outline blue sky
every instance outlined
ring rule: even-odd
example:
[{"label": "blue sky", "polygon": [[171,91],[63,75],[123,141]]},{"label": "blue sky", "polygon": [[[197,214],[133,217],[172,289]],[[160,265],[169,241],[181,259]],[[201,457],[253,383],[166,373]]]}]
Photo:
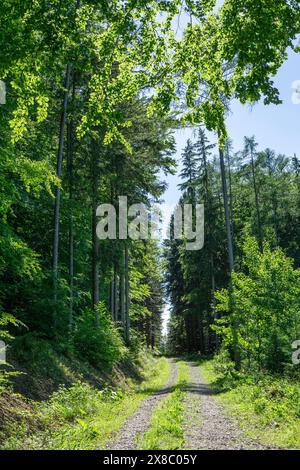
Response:
[{"label": "blue sky", "polygon": [[[266,106],[261,102],[252,107],[235,102],[232,103],[231,112],[227,119],[227,124],[228,132],[233,141],[235,151],[239,150],[243,145],[244,136],[255,136],[261,150],[269,147],[273,149],[278,153],[284,153],[292,156],[295,152],[300,158],[300,105],[293,104],[292,98],[293,92],[292,86],[293,82],[300,79],[300,54],[296,54],[291,51],[288,59],[282,66],[274,80],[276,85],[279,90],[283,103],[277,106],[273,105]],[[174,204],[178,201],[180,194],[177,186],[180,181],[178,174],[180,171],[180,156],[187,140],[191,135],[191,129],[183,130],[176,131],[177,154],[176,156],[179,166],[177,175],[167,177],[168,188],[164,197],[166,203],[170,205]],[[163,316],[164,322],[164,330],[166,333],[166,327],[169,316],[169,305],[166,305]]]},{"label": "blue sky", "polygon": [[[291,51],[288,59],[282,66],[274,80],[276,85],[280,92],[280,96],[283,102],[282,104],[277,106],[273,105],[266,106],[261,102],[252,107],[235,102],[232,103],[231,112],[227,119],[227,124],[228,132],[233,141],[235,151],[239,150],[243,145],[244,136],[255,136],[261,150],[269,147],[273,149],[278,153],[284,153],[292,156],[295,152],[300,158],[300,105],[293,104],[292,99],[293,90],[292,87],[293,82],[300,79],[300,55]],[[188,129],[177,130],[175,137],[176,137],[177,151],[176,158],[179,165],[177,176],[167,176],[168,189],[164,196],[166,203],[170,204],[174,204],[178,201],[180,193],[177,186],[180,181],[178,174],[180,171],[180,156],[188,138],[191,136],[192,131]]]}]

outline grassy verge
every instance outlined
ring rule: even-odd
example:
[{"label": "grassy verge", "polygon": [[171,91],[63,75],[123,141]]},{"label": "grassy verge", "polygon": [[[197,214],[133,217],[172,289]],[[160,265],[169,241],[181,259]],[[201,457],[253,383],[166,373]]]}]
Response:
[{"label": "grassy verge", "polygon": [[234,377],[225,377],[216,373],[213,361],[205,361],[201,366],[206,379],[218,393],[216,397],[224,404],[229,414],[236,419],[247,436],[254,438],[258,438],[262,443],[286,449],[300,449],[300,390],[299,381],[284,377],[264,374],[246,375],[238,374]]},{"label": "grassy verge", "polygon": [[[140,384],[133,381],[127,382],[126,389],[105,387],[102,391],[85,382],[76,382],[69,387],[61,387],[58,391],[53,393],[49,400],[43,403],[30,402],[30,410],[26,410],[23,419],[13,422],[9,431],[9,435],[1,449],[90,449],[101,448],[110,440],[113,433],[118,431],[128,417],[136,411],[140,403],[145,397],[161,388],[166,383],[170,370],[168,361],[164,358],[155,358],[146,354],[143,358],[144,367]],[[34,429],[28,423],[34,420],[35,424]]]},{"label": "grassy verge", "polygon": [[169,397],[162,401],[158,408],[153,415],[151,421],[149,430],[141,437],[138,446],[139,449],[154,450],[169,450],[184,449],[183,416],[184,408],[183,407],[184,389],[188,381],[188,370],[186,364],[181,361],[178,365],[178,379],[173,391],[170,393]]}]

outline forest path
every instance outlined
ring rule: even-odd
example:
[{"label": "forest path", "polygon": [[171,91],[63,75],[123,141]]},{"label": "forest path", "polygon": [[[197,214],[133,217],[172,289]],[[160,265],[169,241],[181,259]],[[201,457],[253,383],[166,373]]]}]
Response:
[{"label": "forest path", "polygon": [[160,402],[173,390],[173,386],[176,382],[178,371],[177,363],[171,359],[170,361],[171,370],[169,378],[165,387],[159,391],[145,399],[138,410],[132,416],[128,418],[123,427],[119,431],[116,437],[111,444],[108,444],[106,448],[112,450],[137,450],[137,441],[138,437],[147,431],[150,425],[151,416]]},{"label": "forest path", "polygon": [[227,416],[222,406],[218,403],[214,397],[214,392],[207,383],[204,378],[200,367],[196,364],[192,363],[188,363],[190,370],[190,382],[186,389],[186,394],[184,402],[185,406],[184,422],[185,440],[185,448],[197,450],[235,450],[270,449],[271,447],[260,444],[257,440],[247,438],[239,427],[231,418]]}]

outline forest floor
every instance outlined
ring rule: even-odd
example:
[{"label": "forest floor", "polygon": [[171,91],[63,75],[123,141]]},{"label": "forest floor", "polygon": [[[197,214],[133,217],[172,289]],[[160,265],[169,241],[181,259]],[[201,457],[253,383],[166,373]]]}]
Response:
[{"label": "forest floor", "polygon": [[[7,425],[0,427],[1,449],[58,449],[165,450],[188,449],[198,450],[207,449],[255,449],[300,448],[299,420],[287,416],[293,401],[276,392],[289,390],[292,397],[297,397],[291,383],[287,386],[285,382],[272,378],[271,382],[265,382],[265,388],[245,382],[221,389],[210,361],[191,361],[158,357],[144,353],[134,374],[125,368],[114,373],[110,380],[99,376],[95,382],[96,372],[80,376],[75,374],[72,381],[41,399],[26,398],[21,394],[0,392],[0,416]],[[72,366],[64,364],[63,371]]]}]

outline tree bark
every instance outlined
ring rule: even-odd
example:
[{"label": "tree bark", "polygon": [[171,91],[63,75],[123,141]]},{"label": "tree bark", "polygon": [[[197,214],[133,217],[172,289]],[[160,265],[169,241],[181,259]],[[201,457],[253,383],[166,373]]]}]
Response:
[{"label": "tree bark", "polygon": [[253,153],[251,150],[251,164],[252,174],[253,184],[255,196],[255,201],[257,217],[258,231],[258,242],[260,251],[263,252],[263,238],[261,220],[260,210],[259,199],[257,184],[256,180],[255,167],[254,162]]},{"label": "tree bark", "polygon": [[[60,121],[59,134],[59,142],[57,158],[57,176],[61,183],[62,180],[62,169],[63,155],[65,136],[65,130],[67,117],[67,113],[69,94],[69,88],[71,72],[71,66],[68,64],[66,68],[65,77],[65,88]],[[53,253],[53,277],[54,299],[55,305],[57,301],[57,292],[58,272],[59,250],[60,221],[61,197],[61,188],[58,186],[56,189],[55,205],[54,226]],[[54,314],[54,329],[56,324],[56,311]]]},{"label": "tree bark", "polygon": [[228,150],[227,155],[227,165],[228,169],[229,189],[229,198],[230,220],[231,234],[232,240],[234,235],[233,226],[233,203],[232,186],[231,169],[229,152]]},{"label": "tree bark", "polygon": [[119,320],[118,315],[119,311],[118,292],[118,277],[116,265],[114,267],[114,317],[116,322],[120,321]]},{"label": "tree bark", "polygon": [[[229,208],[227,187],[225,167],[224,160],[224,153],[221,147],[219,145],[220,169],[221,167],[222,187],[223,197],[224,203],[225,219],[227,238],[228,259],[229,269],[230,274],[234,271],[234,267],[233,246],[231,230],[230,217]],[[233,358],[237,369],[241,368],[240,367],[240,358],[238,346],[237,335],[237,331],[238,325],[234,324],[232,325],[233,331]],[[234,311],[234,305],[232,291],[232,281],[230,278],[229,285],[229,310],[230,312]]]},{"label": "tree bark", "polygon": [[[74,147],[73,143],[74,135],[74,124],[72,116],[68,123],[68,127],[67,138],[68,142],[67,151],[68,168],[69,182],[69,261],[68,265],[69,275],[69,334],[71,337],[73,330],[73,325],[74,321],[73,314],[74,283],[74,238],[73,215],[73,202],[74,180],[73,155]],[[72,95],[72,103],[74,103],[75,95],[75,85],[74,78],[73,76]]]},{"label": "tree bark", "polygon": [[113,277],[110,283],[110,305],[111,317],[114,322],[114,314],[115,310],[114,305],[114,277]]},{"label": "tree bark", "polygon": [[225,219],[227,238],[228,259],[229,269],[230,273],[234,271],[233,243],[232,240],[231,227],[229,209],[228,197],[226,177],[225,167],[224,160],[224,153],[221,147],[219,147],[220,166],[221,170],[222,186],[223,197],[224,203]]},{"label": "tree bark", "polygon": [[[217,313],[215,308],[216,304],[215,293],[216,288],[215,281],[215,274],[214,261],[214,257],[212,253],[211,254],[210,260],[211,270],[211,289],[212,309],[212,317],[216,319],[218,319],[218,313]],[[220,338],[218,334],[216,332],[215,337],[215,344],[218,351],[220,344]]]},{"label": "tree bark", "polygon": [[125,340],[128,345],[130,341],[130,300],[129,281],[129,258],[128,247],[128,243],[125,243]]},{"label": "tree bark", "polygon": [[124,252],[122,247],[121,265],[120,276],[120,306],[121,322],[123,330],[124,338],[125,339],[125,288],[125,265]]},{"label": "tree bark", "polygon": [[93,309],[96,310],[96,307],[99,303],[100,299],[100,295],[99,288],[100,290],[99,273],[99,242],[96,231],[97,224],[97,220],[96,213],[98,202],[99,179],[98,162],[98,154],[99,149],[95,142],[93,142],[92,149],[92,163],[91,167],[92,187],[92,299]]}]

